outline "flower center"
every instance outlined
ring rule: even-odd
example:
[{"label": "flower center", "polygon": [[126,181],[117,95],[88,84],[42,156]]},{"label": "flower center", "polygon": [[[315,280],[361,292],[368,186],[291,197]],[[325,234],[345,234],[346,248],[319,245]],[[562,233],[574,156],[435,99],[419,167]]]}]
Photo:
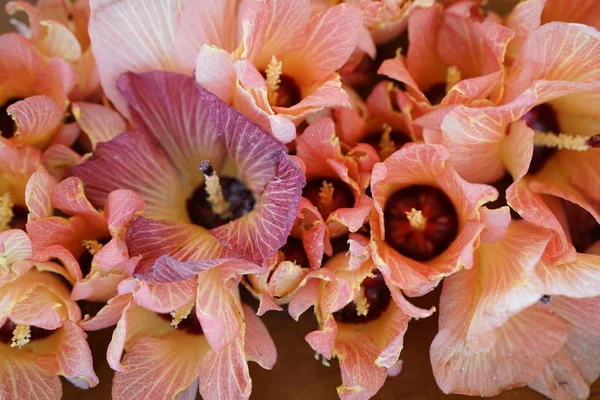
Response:
[{"label": "flower center", "polygon": [[87,276],[91,272],[92,266],[92,261],[95,254],[102,249],[102,247],[108,243],[111,239],[111,237],[103,237],[98,239],[84,240],[82,242],[82,246],[86,250],[78,257],[78,261],[83,277]]},{"label": "flower center", "polygon": [[267,95],[269,103],[273,106],[279,107],[288,108],[300,102],[301,100],[301,95],[300,90],[294,79],[283,73],[283,64],[274,55],[264,73],[267,85]]},{"label": "flower center", "polygon": [[554,109],[548,104],[542,104],[535,107],[523,116],[523,119],[529,127],[535,131],[534,140],[534,150],[528,173],[529,174],[534,174],[541,171],[548,159],[553,155],[555,151],[563,149],[577,151],[585,151],[591,148],[600,147],[600,135],[596,135],[591,137],[577,136],[573,136],[562,133]]},{"label": "flower center", "polygon": [[377,319],[387,308],[391,299],[391,295],[390,291],[386,285],[382,275],[378,270],[373,270],[372,276],[365,278],[361,284],[361,288],[355,300],[347,305],[342,309],[333,314],[336,321],[344,323],[365,323]]},{"label": "flower center", "polygon": [[12,347],[17,347],[21,348],[28,343],[34,340],[43,339],[51,335],[54,331],[40,328],[33,326],[18,324],[16,324],[9,319],[0,328],[0,342],[8,344],[9,342]]},{"label": "flower center", "polygon": [[458,219],[453,204],[443,191],[429,186],[413,186],[396,191],[388,200],[385,206],[385,241],[400,253],[406,256],[419,261],[427,261],[442,253],[452,242],[456,237],[458,229]]},{"label": "flower center", "polygon": [[20,98],[11,98],[4,103],[4,105],[0,106],[0,130],[2,137],[9,139],[13,137],[15,133],[15,124],[11,116],[7,112],[8,107],[17,102],[24,99]]},{"label": "flower center", "polygon": [[401,148],[405,144],[409,142],[408,138],[403,134],[401,132],[393,131],[391,127],[387,124],[383,126],[382,131],[370,136],[364,141],[374,147],[378,153],[382,161]]},{"label": "flower center", "polygon": [[301,240],[289,236],[286,243],[280,250],[281,255],[283,260],[290,261],[295,263],[299,266],[303,268],[309,268],[309,263],[308,258]]},{"label": "flower center", "polygon": [[241,217],[249,212],[254,208],[255,200],[251,192],[238,179],[230,177],[219,177],[213,169],[210,162],[203,161],[201,165],[201,169],[204,173],[205,177],[203,184],[199,186],[188,200],[187,205],[188,215],[193,223],[204,227],[210,229],[217,227]]},{"label": "flower center", "polygon": [[179,330],[184,330],[186,333],[194,335],[203,335],[203,331],[200,323],[196,315],[194,303],[191,303],[183,307],[168,314],[157,314],[162,318],[171,322],[171,325],[176,327]]},{"label": "flower center", "polygon": [[431,105],[437,105],[441,103],[447,94],[457,83],[461,81],[462,77],[461,71],[457,67],[452,65],[447,68],[446,75],[446,82],[436,84],[430,87],[424,94],[429,101]]},{"label": "flower center", "polygon": [[309,181],[303,191],[303,195],[317,208],[325,221],[331,213],[336,210],[342,208],[349,208],[353,206],[354,202],[354,197],[352,191],[348,185],[339,179],[329,179],[316,178]]}]

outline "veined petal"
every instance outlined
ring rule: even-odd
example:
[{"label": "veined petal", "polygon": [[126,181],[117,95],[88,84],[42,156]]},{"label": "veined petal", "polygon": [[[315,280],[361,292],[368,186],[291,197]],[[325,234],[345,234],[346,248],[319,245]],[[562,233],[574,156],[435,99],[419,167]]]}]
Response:
[{"label": "veined petal", "polygon": [[51,203],[51,193],[57,182],[54,177],[44,170],[40,170],[33,173],[27,183],[25,191],[26,204],[29,211],[28,220],[31,221],[52,216],[53,212],[53,207]]},{"label": "veined petal", "polygon": [[600,256],[589,254],[577,253],[573,261],[548,261],[544,260],[537,265],[535,273],[542,279],[547,294],[568,296],[574,298],[580,298],[600,296]]},{"label": "veined petal", "polygon": [[15,138],[18,144],[37,145],[44,145],[56,131],[62,121],[63,110],[52,98],[42,95],[32,96],[17,102],[7,108],[8,113],[16,123],[17,129],[15,133]]},{"label": "veined petal", "polygon": [[85,196],[83,183],[79,178],[70,177],[59,183],[52,190],[51,200],[54,207],[70,215],[74,216],[78,215],[82,216],[96,229],[102,229],[105,224],[103,215],[89,202]]},{"label": "veined petal", "polygon": [[243,340],[237,339],[232,342],[220,351],[209,350],[205,355],[199,370],[200,382],[200,393],[202,397],[208,400],[225,398],[240,399],[248,399],[250,395],[252,386],[248,368],[244,353]]},{"label": "veined petal", "polygon": [[221,48],[214,46],[205,45],[200,47],[196,60],[196,67],[194,71],[194,76],[199,85],[217,96],[223,101],[229,104],[232,104],[236,86],[236,72],[233,65],[233,58],[231,54]]},{"label": "veined petal", "polygon": [[153,70],[177,70],[174,54],[175,35],[178,17],[182,9],[184,2],[180,1],[163,1],[159,0],[143,1],[129,1],[95,0],[91,2],[91,15],[89,25],[89,32],[103,88],[109,98],[123,115],[128,115],[128,110],[126,102],[117,90],[116,83],[118,76],[127,71],[139,72]]},{"label": "veined petal", "polygon": [[116,112],[107,107],[97,104],[91,103],[79,102],[72,105],[72,113],[81,129],[83,130],[90,140],[93,149],[95,149],[97,143],[109,141],[120,134],[127,131],[127,125],[121,116]]},{"label": "veined petal", "polygon": [[236,283],[231,280],[224,280],[218,269],[213,269],[200,274],[198,278],[198,285],[196,303],[196,314],[201,325],[205,336],[213,351],[218,353],[230,345],[235,339],[240,331],[242,323],[242,313],[238,303],[237,294]]},{"label": "veined petal", "polygon": [[136,341],[124,357],[124,361],[130,368],[126,371],[116,373],[113,382],[113,395],[115,399],[150,398],[173,398],[178,394],[183,392],[195,381],[201,364],[209,349],[208,345],[202,336],[190,335],[176,331],[157,338],[143,337]]},{"label": "veined petal", "polygon": [[244,350],[246,359],[258,363],[262,368],[270,370],[275,364],[277,356],[277,351],[274,343],[267,329],[262,321],[249,306],[243,304],[244,316],[246,325],[245,329],[244,346]]},{"label": "veined petal", "polygon": [[109,300],[105,306],[94,316],[85,315],[83,320],[78,324],[86,331],[94,331],[115,325],[119,320],[125,308],[129,303],[131,299],[131,294],[126,294],[124,295],[118,295]]},{"label": "veined petal", "polygon": [[186,220],[185,209],[185,199],[187,199],[187,191],[182,185],[177,174],[163,150],[146,135],[140,132],[133,131],[120,135],[108,142],[99,143],[93,157],[84,163],[73,168],[73,174],[84,182],[87,197],[96,205],[100,207],[104,206],[110,192],[119,189],[129,189],[139,194],[144,200],[146,204],[145,213],[146,217],[174,220]]},{"label": "veined petal", "polygon": [[51,355],[41,355],[35,354],[29,351],[16,351],[8,345],[0,344],[0,395],[3,399],[10,400],[55,400],[62,396],[62,388],[60,380],[57,376],[52,376],[47,373],[52,369],[53,361]]},{"label": "veined petal", "polygon": [[123,238],[125,229],[133,219],[142,213],[144,209],[144,200],[134,192],[127,190],[117,190],[110,193],[104,210],[105,212],[108,228],[112,237]]}]

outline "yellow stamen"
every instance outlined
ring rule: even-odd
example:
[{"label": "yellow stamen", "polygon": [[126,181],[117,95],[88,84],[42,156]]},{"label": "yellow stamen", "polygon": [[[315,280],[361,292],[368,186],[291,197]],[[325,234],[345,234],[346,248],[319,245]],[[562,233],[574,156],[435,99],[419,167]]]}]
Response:
[{"label": "yellow stamen", "polygon": [[422,214],[421,210],[417,210],[413,207],[411,210],[405,213],[408,219],[410,226],[414,229],[422,232],[425,228],[427,223],[427,218]]},{"label": "yellow stamen", "polygon": [[334,185],[324,180],[321,187],[318,195],[319,197],[319,203],[318,205],[321,210],[329,210],[333,205]]},{"label": "yellow stamen", "polygon": [[277,103],[278,92],[281,82],[282,66],[282,62],[280,61],[273,55],[272,58],[265,71],[266,75],[267,91],[267,95],[269,103],[273,105]]},{"label": "yellow stamen", "polygon": [[18,324],[13,331],[13,336],[12,340],[11,347],[17,347],[21,348],[25,345],[30,342],[31,336],[30,328],[28,325],[24,325]]},{"label": "yellow stamen", "polygon": [[357,296],[354,300],[355,306],[356,304],[357,315],[362,316],[367,316],[369,308],[369,304],[367,299],[365,295],[365,292],[364,287],[361,286],[361,288]]},{"label": "yellow stamen", "polygon": [[388,125],[386,123],[383,127],[383,133],[380,140],[379,147],[380,147],[379,151],[379,155],[382,161],[388,158],[392,154],[396,151],[395,143],[391,137],[392,128]]},{"label": "yellow stamen", "polygon": [[190,302],[190,303],[178,309],[171,312],[170,314],[172,318],[172,320],[171,325],[175,327],[176,327],[185,319],[189,316],[194,305],[194,302]]},{"label": "yellow stamen", "polygon": [[83,239],[82,244],[92,256],[99,252],[103,247],[103,245],[96,240],[84,240]]},{"label": "yellow stamen", "polygon": [[453,65],[447,68],[446,81],[446,92],[448,92],[462,79],[460,70],[455,66]]},{"label": "yellow stamen", "polygon": [[227,219],[231,217],[230,205],[224,197],[219,177],[212,168],[211,164],[207,161],[203,161],[200,168],[204,172],[205,178],[205,189],[208,196],[207,200],[210,204],[213,212],[223,219]]},{"label": "yellow stamen", "polygon": [[9,193],[7,192],[0,196],[0,232],[10,229],[10,223],[14,215],[12,209],[14,205],[12,201]]},{"label": "yellow stamen", "polygon": [[542,132],[536,131],[534,135],[534,145],[544,147],[570,150],[577,151],[585,151],[592,147],[586,142],[590,139],[589,137],[568,135],[561,133],[556,134],[551,132]]}]

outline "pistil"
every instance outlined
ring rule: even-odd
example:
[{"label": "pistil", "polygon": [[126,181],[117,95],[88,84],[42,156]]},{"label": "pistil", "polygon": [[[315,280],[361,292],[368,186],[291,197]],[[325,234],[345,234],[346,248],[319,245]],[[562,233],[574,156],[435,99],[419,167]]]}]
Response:
[{"label": "pistil", "polygon": [[319,198],[319,204],[318,202],[319,209],[324,210],[330,210],[333,204],[333,198],[335,190],[334,185],[324,180],[318,194]]},{"label": "pistil", "polygon": [[14,216],[13,210],[12,209],[14,205],[8,192],[7,192],[0,196],[0,232],[10,229],[10,223]]},{"label": "pistil", "polygon": [[190,315],[192,309],[194,305],[194,302],[190,302],[189,304],[183,306],[178,309],[173,311],[170,313],[172,318],[171,325],[177,328],[179,324]]},{"label": "pistil", "polygon": [[389,125],[385,124],[383,129],[383,133],[380,140],[379,147],[379,155],[381,160],[385,160],[392,154],[396,151],[396,145],[394,141],[391,137],[392,129]]},{"label": "pistil", "polygon": [[102,244],[96,240],[82,240],[82,245],[86,248],[90,255],[94,256],[97,253],[103,248]]},{"label": "pistil", "polygon": [[462,77],[462,75],[460,71],[456,66],[452,65],[447,68],[446,77],[446,92],[449,92],[457,83],[461,81]]},{"label": "pistil", "polygon": [[265,71],[266,76],[267,90],[267,97],[270,104],[275,105],[277,104],[278,96],[278,92],[280,88],[281,81],[282,67],[282,62],[280,61],[273,55],[272,58]]},{"label": "pistil", "polygon": [[427,218],[423,215],[422,211],[413,208],[409,211],[405,212],[410,225],[414,230],[419,231],[424,231],[426,227],[427,223]]},{"label": "pistil", "polygon": [[357,296],[354,301],[356,307],[356,311],[358,316],[366,316],[368,315],[369,307],[369,303],[367,298],[365,294],[365,289],[362,285]]},{"label": "pistil", "polygon": [[21,348],[25,345],[30,342],[31,336],[31,331],[29,325],[17,324],[13,332],[13,339],[12,337],[11,347],[17,347]]},{"label": "pistil", "polygon": [[219,176],[215,172],[210,162],[205,160],[201,164],[200,168],[205,176],[205,189],[208,196],[207,199],[211,207],[212,211],[222,219],[227,219],[231,217],[230,205],[228,201],[225,199],[221,185]]},{"label": "pistil", "polygon": [[595,148],[600,147],[600,134],[590,137],[570,135],[561,133],[545,132],[536,131],[534,135],[534,145],[549,148],[553,148],[561,150],[585,151],[591,148]]}]

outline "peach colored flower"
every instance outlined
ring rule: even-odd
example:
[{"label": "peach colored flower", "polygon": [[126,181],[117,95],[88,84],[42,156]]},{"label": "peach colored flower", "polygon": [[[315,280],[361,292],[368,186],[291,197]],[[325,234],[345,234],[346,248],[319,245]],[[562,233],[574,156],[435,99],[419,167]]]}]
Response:
[{"label": "peach colored flower", "polygon": [[331,255],[330,239],[334,239],[350,232],[357,232],[364,224],[372,208],[372,199],[364,193],[368,186],[371,168],[379,158],[371,146],[360,144],[351,149],[346,153],[342,151],[333,120],[329,118],[324,118],[310,125],[297,140],[296,154],[299,159],[303,161],[307,183],[303,190],[303,194],[298,211],[298,217],[292,232],[293,236],[302,240],[308,256],[310,267],[318,268],[324,253]]},{"label": "peach colored flower", "polygon": [[348,106],[348,100],[336,71],[344,65],[356,47],[360,29],[361,13],[357,7],[344,4],[329,8],[322,12],[312,16],[309,1],[270,0],[265,2],[256,2],[246,8],[242,23],[244,28],[240,47],[231,56],[227,51],[206,45],[200,50],[196,64],[195,77],[202,86],[211,91],[272,133],[279,140],[286,143],[295,138],[295,126],[311,113],[333,106]]},{"label": "peach colored flower", "polygon": [[383,162],[374,166],[371,179],[371,191],[373,196],[375,212],[371,214],[370,223],[372,231],[371,246],[375,265],[390,283],[411,294],[423,294],[435,287],[443,277],[450,275],[463,268],[471,268],[473,264],[473,251],[478,247],[481,233],[489,216],[486,211],[479,209],[482,205],[497,198],[497,191],[491,186],[468,183],[460,177],[448,162],[448,154],[442,147],[428,144],[408,144],[393,154]]},{"label": "peach colored flower", "polygon": [[[337,389],[340,399],[367,399],[375,395],[382,386],[388,374],[395,375],[399,373],[402,365],[399,359],[403,344],[403,337],[411,318],[421,318],[429,316],[433,311],[421,310],[408,303],[397,288],[389,288],[385,279],[378,271],[369,256],[368,239],[358,235],[351,235],[347,249],[333,255],[321,269],[308,272],[292,294],[288,310],[295,319],[313,305],[321,329],[307,334],[306,340],[323,360],[324,364],[328,365],[326,361],[334,357],[338,358],[343,382]],[[277,275],[278,269],[271,279],[278,287],[286,282],[286,275]]]},{"label": "peach colored flower", "polygon": [[62,392],[59,376],[63,376],[79,387],[86,388],[97,385],[98,379],[93,370],[91,354],[84,331],[77,325],[81,318],[81,313],[77,305],[71,298],[67,287],[56,274],[60,274],[68,278],[68,274],[56,262],[38,263],[31,260],[31,245],[25,232],[18,230],[10,230],[0,234],[0,267],[2,271],[2,280],[0,290],[0,397],[8,399],[60,399]]},{"label": "peach colored flower", "polygon": [[78,0],[74,2],[66,0],[38,0],[36,6],[23,1],[11,1],[6,4],[7,14],[13,15],[20,11],[26,12],[29,19],[29,26],[17,22],[17,29],[33,42],[39,51],[47,57],[57,57],[69,63],[77,77],[77,82],[69,95],[70,100],[100,100],[100,83],[91,48],[87,28],[90,13],[89,2],[85,0]]},{"label": "peach colored flower", "polygon": [[[33,174],[28,184],[27,201],[30,214],[27,226],[28,233],[32,237],[33,259],[43,261],[58,258],[69,271],[75,281],[71,295],[74,300],[106,301],[117,295],[117,283],[131,276],[140,257],[129,257],[125,241],[125,231],[130,222],[143,211],[143,200],[135,193],[125,190],[111,192],[103,211],[96,210],[85,197],[83,184],[79,179],[70,177],[58,184],[46,171],[39,171]],[[63,213],[66,217],[55,216],[55,209]]]}]

